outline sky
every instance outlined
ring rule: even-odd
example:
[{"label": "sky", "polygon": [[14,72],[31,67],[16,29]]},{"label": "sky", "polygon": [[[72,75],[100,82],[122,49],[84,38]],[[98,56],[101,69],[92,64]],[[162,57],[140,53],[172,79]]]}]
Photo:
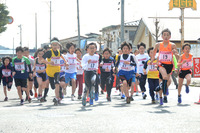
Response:
[{"label": "sky", "polygon": [[[50,0],[2,0],[5,1],[9,11],[10,11],[9,16],[12,16],[14,18],[14,22],[12,24],[8,24],[6,32],[0,33],[0,45],[5,46],[11,48],[13,47],[13,37],[14,39],[14,47],[19,46],[20,40],[20,30],[18,25],[22,24],[22,45],[32,48],[35,46],[35,15],[37,12],[37,43],[40,48],[40,44],[49,42],[50,32],[50,10],[49,6]],[[80,20],[80,26],[81,36],[91,32],[94,33],[100,33],[101,28],[111,25],[115,25],[120,24],[121,20],[121,11],[117,9],[121,6],[117,4],[121,0],[79,0]],[[125,22],[134,21],[143,18],[150,30],[154,33],[155,29],[154,24],[154,20],[147,17],[180,17],[180,9],[176,8],[169,11],[169,0],[125,0]],[[77,27],[77,6],[76,4],[77,0],[52,0],[52,37],[58,37],[59,39],[63,39],[68,38],[73,36],[77,36],[78,32]],[[200,19],[186,19],[185,22],[185,39],[195,40],[200,38]],[[180,27],[180,20],[170,19],[160,19],[160,24],[161,29],[168,28],[172,31],[172,39],[176,40],[180,39],[180,35],[179,31]],[[195,11],[191,9],[185,9],[185,17],[200,17],[200,1],[196,0],[197,4],[197,10]]]}]

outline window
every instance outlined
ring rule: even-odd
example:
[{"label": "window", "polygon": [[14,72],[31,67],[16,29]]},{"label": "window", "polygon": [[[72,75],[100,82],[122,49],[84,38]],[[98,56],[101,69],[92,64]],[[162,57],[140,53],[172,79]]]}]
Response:
[{"label": "window", "polygon": [[125,30],[125,33],[128,33],[128,30]]}]

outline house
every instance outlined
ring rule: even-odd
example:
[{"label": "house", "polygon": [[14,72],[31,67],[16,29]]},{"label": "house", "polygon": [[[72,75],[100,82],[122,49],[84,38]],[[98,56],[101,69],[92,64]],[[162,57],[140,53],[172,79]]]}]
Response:
[{"label": "house", "polygon": [[[85,34],[85,36],[80,36],[80,40],[81,40],[80,44],[80,48],[83,49],[85,49],[85,46],[90,43],[93,42],[97,44],[97,50],[99,50],[99,46],[98,43],[100,34],[94,33],[87,33],[89,34]],[[77,45],[77,47],[79,47],[78,42],[78,36],[73,36],[75,37],[72,37],[60,40],[61,45],[64,47],[62,48],[66,48],[66,44],[69,42],[71,42]]]},{"label": "house", "polygon": [[[147,46],[147,48],[151,47],[155,42],[155,39],[147,26],[143,20],[144,19],[140,19],[140,20],[130,22],[126,23],[125,22],[124,29],[124,40],[127,42],[131,43],[133,47],[133,50],[135,50],[138,43],[139,44],[141,42],[145,43]],[[120,46],[121,41],[120,40],[121,29],[121,25],[112,25],[101,29],[100,32],[102,32],[102,37],[104,40],[105,45],[104,48],[108,47],[112,49],[115,54]]]}]

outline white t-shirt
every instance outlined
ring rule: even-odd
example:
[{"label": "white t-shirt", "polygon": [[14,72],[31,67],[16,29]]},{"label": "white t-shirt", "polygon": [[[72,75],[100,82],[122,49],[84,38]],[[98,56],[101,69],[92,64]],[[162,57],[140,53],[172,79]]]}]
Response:
[{"label": "white t-shirt", "polygon": [[[99,59],[99,55],[95,54],[91,56],[92,55],[86,54],[85,54],[82,59],[82,62],[81,62],[83,69],[87,71],[91,71],[98,70]],[[88,64],[88,60],[91,60],[90,64],[89,62]]]},{"label": "white t-shirt", "polygon": [[77,56],[74,52],[73,54],[67,53],[67,54],[63,56],[68,63],[69,64],[68,68],[70,68],[66,70],[66,73],[73,73],[77,72],[77,67],[76,69],[77,61]]},{"label": "white t-shirt", "polygon": [[[61,58],[60,59],[60,72],[66,72],[66,68],[64,60]],[[62,55],[63,57],[65,56],[63,55]]]},{"label": "white t-shirt", "polygon": [[131,58],[131,55],[129,54],[127,59],[124,59],[122,54],[120,57],[120,60],[118,69],[121,70],[126,71],[130,71],[135,69],[135,67],[130,65],[131,64],[127,64],[123,63],[126,61],[130,62]]},{"label": "white t-shirt", "polygon": [[[139,68],[138,66],[139,73],[145,74],[143,72],[144,64],[147,60],[149,60],[149,58],[148,54],[144,53],[146,54],[138,54],[136,57],[138,61],[139,66],[138,64]],[[141,62],[145,62],[143,63]]]},{"label": "white t-shirt", "polygon": [[[34,63],[35,61],[33,56],[29,55],[28,59],[30,60],[31,65],[31,69],[33,69]],[[29,68],[27,64],[27,72],[29,72]]]}]

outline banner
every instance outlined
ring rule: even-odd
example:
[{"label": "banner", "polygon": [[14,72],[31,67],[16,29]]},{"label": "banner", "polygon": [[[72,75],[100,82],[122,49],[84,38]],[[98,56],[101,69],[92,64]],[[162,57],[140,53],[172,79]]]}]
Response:
[{"label": "banner", "polygon": [[194,77],[200,77],[200,58],[193,58],[194,74]]}]

